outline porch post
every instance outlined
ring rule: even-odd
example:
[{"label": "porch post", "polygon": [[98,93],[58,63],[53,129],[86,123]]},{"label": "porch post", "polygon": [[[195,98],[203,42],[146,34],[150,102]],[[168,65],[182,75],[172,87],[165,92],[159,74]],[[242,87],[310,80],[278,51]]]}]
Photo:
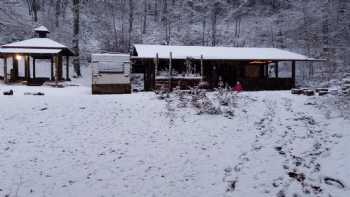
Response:
[{"label": "porch post", "polygon": [[33,79],[37,78],[36,77],[36,62],[35,58],[32,59],[33,69]]},{"label": "porch post", "polygon": [[5,55],[4,62],[4,79],[5,85],[8,81],[7,72],[7,58]]},{"label": "porch post", "polygon": [[60,72],[58,66],[59,68],[59,61],[60,61],[58,56],[56,56],[54,57],[55,61],[54,60],[55,64],[55,78],[54,76],[56,85],[58,84],[59,77],[60,73],[58,72]]},{"label": "porch post", "polygon": [[156,53],[155,64],[155,78],[158,74],[158,67],[159,61],[159,57],[158,53]]},{"label": "porch post", "polygon": [[292,61],[292,86],[295,87],[295,82],[296,68],[296,61]]},{"label": "porch post", "polygon": [[70,81],[69,74],[69,56],[66,56],[66,81]]},{"label": "porch post", "polygon": [[18,80],[18,60],[16,59],[16,55],[13,55],[12,57],[13,69],[14,77],[13,75],[14,79],[12,80]]},{"label": "porch post", "polygon": [[53,57],[51,57],[51,71],[50,69],[51,73],[51,77],[50,75],[52,81],[53,79],[54,81],[54,72],[53,74],[54,68],[53,63],[54,65]]},{"label": "porch post", "polygon": [[169,82],[168,80],[169,85],[168,83],[169,86],[168,89],[169,87],[168,91],[170,92],[172,88],[171,87],[172,79],[171,81],[172,75],[172,52],[170,52],[169,61],[169,71],[168,76],[169,74],[169,80],[168,78]]},{"label": "porch post", "polygon": [[201,81],[204,81],[204,72],[203,59],[203,55],[201,55],[200,64],[201,68],[200,66],[201,71],[200,69],[201,75]]},{"label": "porch post", "polygon": [[25,76],[25,80],[28,81],[30,80],[30,70],[29,66],[30,68],[30,64],[29,60],[30,62],[29,56],[24,56],[25,68],[24,67],[25,71],[25,74],[24,72]]},{"label": "porch post", "polygon": [[275,77],[278,78],[279,78],[279,63],[277,60],[275,63]]}]

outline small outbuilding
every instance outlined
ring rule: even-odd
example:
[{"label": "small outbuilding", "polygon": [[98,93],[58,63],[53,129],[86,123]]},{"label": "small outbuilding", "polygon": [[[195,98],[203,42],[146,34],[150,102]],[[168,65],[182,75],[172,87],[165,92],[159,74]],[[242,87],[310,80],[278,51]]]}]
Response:
[{"label": "small outbuilding", "polygon": [[131,93],[130,68],[130,54],[121,54],[105,53],[103,54],[91,54],[92,70],[92,94],[127,94]]},{"label": "small outbuilding", "polygon": [[[233,86],[238,80],[246,90],[285,90],[293,88],[295,84],[296,62],[303,61],[318,61],[318,60],[299,54],[288,51],[275,48],[247,48],[225,47],[187,46],[150,45],[136,44],[131,53],[131,57],[133,72],[138,73],[144,73],[144,87],[146,91],[150,91],[164,87],[174,88],[176,86],[183,88],[187,88],[201,84],[205,84],[210,88],[218,87],[219,83]],[[281,62],[290,64],[291,75],[287,77],[280,77],[279,66]]]},{"label": "small outbuilding", "polygon": [[[75,55],[68,47],[53,40],[48,38],[47,35],[49,32],[47,28],[43,26],[41,26],[35,29],[35,37],[33,38],[17,42],[7,44],[0,46],[0,58],[2,58],[4,63],[3,70],[3,76],[0,76],[6,83],[21,81],[25,82],[28,85],[40,85],[46,81],[52,80],[57,82],[64,80],[70,80],[69,73],[69,57]],[[36,59],[47,59],[51,61],[50,68],[51,74],[47,77],[36,77]],[[24,77],[19,77],[19,68],[18,64],[20,59],[24,59]],[[66,66],[65,79],[63,76],[63,59],[65,57]],[[8,64],[10,58],[12,65]]]}]

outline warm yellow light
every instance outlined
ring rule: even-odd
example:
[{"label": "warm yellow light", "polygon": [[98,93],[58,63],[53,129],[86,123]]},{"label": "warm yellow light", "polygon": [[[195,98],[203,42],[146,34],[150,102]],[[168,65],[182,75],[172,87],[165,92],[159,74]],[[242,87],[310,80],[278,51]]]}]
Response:
[{"label": "warm yellow light", "polygon": [[16,59],[19,60],[23,59],[22,58],[22,56],[18,55],[16,55]]}]

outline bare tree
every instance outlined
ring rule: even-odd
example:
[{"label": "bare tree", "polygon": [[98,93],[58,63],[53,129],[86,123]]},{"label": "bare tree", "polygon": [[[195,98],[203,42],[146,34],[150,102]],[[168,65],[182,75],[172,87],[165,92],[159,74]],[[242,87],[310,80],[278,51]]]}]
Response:
[{"label": "bare tree", "polygon": [[28,7],[29,15],[32,16],[33,16],[34,21],[37,22],[38,20],[38,15],[39,5],[38,0],[26,0],[26,2]]},{"label": "bare tree", "polygon": [[212,46],[216,46],[217,44],[217,18],[221,10],[221,3],[218,1],[216,1],[212,7],[211,16],[211,32],[212,42]]},{"label": "bare tree", "polygon": [[162,18],[161,21],[162,21],[162,25],[165,31],[164,30],[165,36],[165,40],[166,44],[169,44],[170,42],[170,26],[168,16],[168,4],[167,0],[163,0]]},{"label": "bare tree", "polygon": [[80,55],[79,44],[80,30],[79,25],[80,27],[80,0],[73,0],[73,50],[75,54],[75,57],[73,62],[74,66],[74,70],[77,76],[79,77],[81,76],[80,63]]},{"label": "bare tree", "polygon": [[133,29],[134,15],[134,4],[133,0],[129,0],[129,22],[128,37],[128,50],[130,50],[132,38]]},{"label": "bare tree", "polygon": [[56,4],[55,8],[56,6],[55,13],[55,17],[56,15],[55,19],[55,23],[56,27],[59,27],[59,19],[61,12],[61,0],[56,0]]},{"label": "bare tree", "polygon": [[146,34],[147,25],[147,21],[148,7],[147,8],[148,4],[148,1],[146,0],[144,0],[144,5],[143,20],[142,33],[145,34]]}]

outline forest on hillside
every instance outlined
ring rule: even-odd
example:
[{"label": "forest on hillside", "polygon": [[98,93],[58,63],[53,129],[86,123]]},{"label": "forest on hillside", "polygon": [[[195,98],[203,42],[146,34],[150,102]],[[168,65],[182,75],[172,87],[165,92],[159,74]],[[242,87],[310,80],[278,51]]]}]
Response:
[{"label": "forest on hillside", "polygon": [[298,71],[298,78],[303,79],[323,79],[340,78],[344,72],[350,72],[350,9],[350,1],[338,0],[200,0],[0,0],[0,44],[31,37],[33,33],[32,28],[44,24],[51,32],[50,37],[69,46],[73,46],[74,3],[78,3],[80,12],[79,29],[79,44],[81,59],[87,59],[90,53],[110,51],[117,52],[128,52],[134,43],[183,45],[224,46],[247,47],[272,47],[283,48],[317,58],[327,59],[327,62],[313,64],[305,63]]}]

